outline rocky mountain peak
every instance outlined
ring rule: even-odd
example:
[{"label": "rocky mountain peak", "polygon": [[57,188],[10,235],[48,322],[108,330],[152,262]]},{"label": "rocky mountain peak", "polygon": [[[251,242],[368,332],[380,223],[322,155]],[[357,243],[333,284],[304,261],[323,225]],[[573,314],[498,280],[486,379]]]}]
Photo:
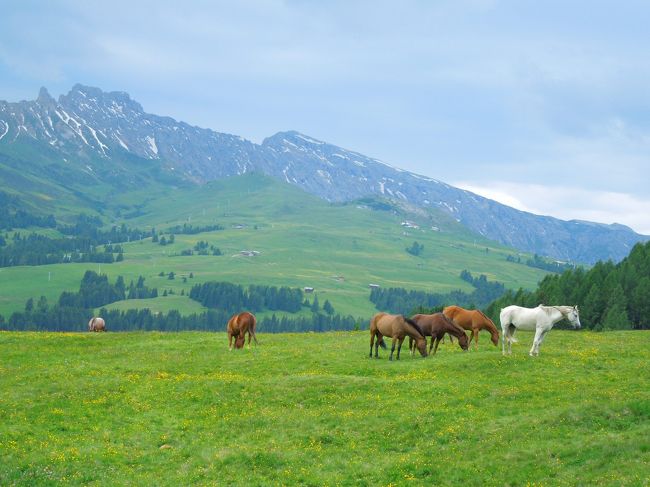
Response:
[{"label": "rocky mountain peak", "polygon": [[[598,225],[586,222],[565,222],[557,219],[528,214],[428,177],[415,174],[391,166],[379,160],[317,139],[296,131],[284,131],[267,138],[259,145],[237,136],[201,129],[173,119],[145,113],[141,105],[124,92],[105,92],[98,88],[76,83],[67,95],[60,96],[57,104],[44,87],[35,101],[14,103],[0,102],[0,151],[21,154],[19,145],[40,142],[60,160],[74,161],[81,170],[95,176],[101,168],[113,178],[119,179],[123,171],[144,159],[155,165],[170,178],[200,183],[256,171],[286,182],[329,201],[348,201],[371,195],[400,201],[405,204],[442,212],[476,233],[515,248],[561,259],[590,263],[600,259],[619,259],[626,255],[633,244],[644,238],[621,225]],[[590,245],[598,240],[599,246]]]},{"label": "rocky mountain peak", "polygon": [[41,87],[36,101],[39,105],[47,107],[51,107],[56,105],[56,100],[50,95],[48,91],[45,87]]}]

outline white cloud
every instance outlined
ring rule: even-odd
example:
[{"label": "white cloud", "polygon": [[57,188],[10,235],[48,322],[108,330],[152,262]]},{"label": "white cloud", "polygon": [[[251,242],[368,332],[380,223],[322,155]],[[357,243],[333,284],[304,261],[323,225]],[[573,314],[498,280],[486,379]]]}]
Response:
[{"label": "white cloud", "polygon": [[627,225],[637,232],[646,235],[650,235],[650,198],[642,198],[625,193],[591,190],[563,185],[549,186],[538,184],[517,183],[500,181],[459,181],[452,184],[461,188],[521,210],[543,215],[547,215],[566,220],[577,219],[610,224],[617,223]]}]

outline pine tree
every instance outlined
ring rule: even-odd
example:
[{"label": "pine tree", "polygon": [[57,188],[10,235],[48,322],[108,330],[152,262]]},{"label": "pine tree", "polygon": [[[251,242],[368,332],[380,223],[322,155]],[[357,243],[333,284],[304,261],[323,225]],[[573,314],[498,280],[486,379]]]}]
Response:
[{"label": "pine tree", "polygon": [[320,310],[320,308],[318,300],[317,295],[314,295],[314,297],[313,302],[311,306],[311,311],[314,313],[318,313]]},{"label": "pine tree", "polygon": [[648,328],[650,324],[650,276],[647,276],[640,279],[635,289],[632,291],[629,302],[630,316],[636,328]]},{"label": "pine tree", "polygon": [[631,329],[632,327],[627,312],[627,300],[624,293],[622,285],[619,283],[614,286],[607,304],[607,308],[603,320],[603,328],[608,329]]}]

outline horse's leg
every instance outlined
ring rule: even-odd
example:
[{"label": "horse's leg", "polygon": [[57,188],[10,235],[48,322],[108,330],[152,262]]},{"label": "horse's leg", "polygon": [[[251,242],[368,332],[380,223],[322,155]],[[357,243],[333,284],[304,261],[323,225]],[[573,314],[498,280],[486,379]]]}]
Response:
[{"label": "horse's leg", "polygon": [[232,351],[232,332],[230,331],[228,331],[228,335],[229,351]]},{"label": "horse's leg", "polygon": [[434,344],[434,338],[435,338],[432,334],[430,342],[429,350],[428,352],[430,356],[433,348]]},{"label": "horse's leg", "polygon": [[[374,331],[371,331],[370,345],[370,349],[369,358],[372,358],[372,351],[375,338],[375,334]],[[376,353],[377,355],[377,352]]]},{"label": "horse's leg", "polygon": [[392,340],[391,352],[390,355],[389,360],[393,361],[393,354],[396,347],[396,338],[393,337]]},{"label": "horse's leg", "polygon": [[397,360],[401,359],[400,358],[400,353],[402,345],[405,339],[405,337],[400,338],[402,339],[398,339],[398,345],[397,356]]},{"label": "horse's leg", "polygon": [[535,336],[533,342],[533,344],[529,352],[529,356],[534,356],[538,354],[538,349],[540,341],[543,333],[542,329],[538,327],[539,328],[536,328]]},{"label": "horse's leg", "polygon": [[541,335],[537,345],[536,354],[537,356],[539,353],[539,348],[544,340],[549,330],[544,330]]},{"label": "horse's leg", "polygon": [[413,338],[409,336],[408,347],[409,345],[409,352],[411,356],[413,356],[415,351],[414,342]]},{"label": "horse's leg", "polygon": [[[438,336],[436,337],[435,348],[433,354],[434,355],[436,354],[439,344],[441,340],[444,335],[444,333],[442,336]],[[433,341],[433,336],[432,339]]]}]

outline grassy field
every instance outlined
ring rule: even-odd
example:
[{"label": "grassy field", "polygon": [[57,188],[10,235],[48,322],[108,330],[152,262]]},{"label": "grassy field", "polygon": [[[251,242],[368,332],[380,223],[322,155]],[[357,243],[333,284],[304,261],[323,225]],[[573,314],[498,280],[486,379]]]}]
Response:
[{"label": "grassy field", "polygon": [[650,485],[650,332],[617,332],[599,333],[552,330],[535,360],[526,355],[533,335],[522,333],[511,357],[505,357],[482,336],[480,351],[463,353],[456,345],[442,345],[437,356],[420,360],[405,354],[399,362],[389,362],[385,351],[378,360],[368,358],[368,332],[266,335],[259,329],[260,347],[228,352],[224,333],[108,333],[104,334],[0,333],[0,485],[491,485]]},{"label": "grassy field", "polygon": [[[458,276],[465,268],[475,275],[485,274],[490,280],[498,280],[510,288],[534,288],[546,272],[506,260],[507,256],[516,252],[473,235],[455,222],[433,215],[412,215],[407,217],[420,223],[420,229],[406,229],[400,225],[406,215],[383,211],[373,211],[360,205],[332,205],[287,185],[260,176],[248,175],[199,187],[170,190],[166,194],[131,196],[136,201],[141,201],[140,215],[126,221],[129,227],[160,230],[185,223],[197,226],[220,224],[225,230],[191,235],[176,235],[173,245],[161,246],[150,239],[123,244],[125,261],[111,264],[70,264],[0,268],[0,313],[7,317],[13,312],[22,310],[28,298],[45,296],[50,303],[55,303],[61,292],[78,290],[80,280],[87,269],[106,274],[112,282],[121,274],[127,283],[143,275],[147,286],[158,288],[160,295],[165,290],[186,294],[193,284],[214,280],[246,285],[253,284],[299,287],[314,287],[322,304],[328,298],[338,313],[356,316],[369,316],[376,311],[369,299],[369,283],[438,293],[459,289],[471,292],[472,287]],[[192,249],[198,241],[206,241],[224,252],[221,256],[180,256],[183,250]],[[120,309],[152,307],[163,310],[172,308],[161,296],[155,302],[127,301],[114,306]],[[195,312],[198,306],[188,298],[175,299],[173,306],[184,314]],[[416,257],[405,251],[416,240],[424,246],[422,254]],[[261,254],[252,258],[239,256],[239,250],[258,250]],[[177,278],[171,282],[165,275],[173,271]],[[441,231],[431,230],[434,223]]]}]

